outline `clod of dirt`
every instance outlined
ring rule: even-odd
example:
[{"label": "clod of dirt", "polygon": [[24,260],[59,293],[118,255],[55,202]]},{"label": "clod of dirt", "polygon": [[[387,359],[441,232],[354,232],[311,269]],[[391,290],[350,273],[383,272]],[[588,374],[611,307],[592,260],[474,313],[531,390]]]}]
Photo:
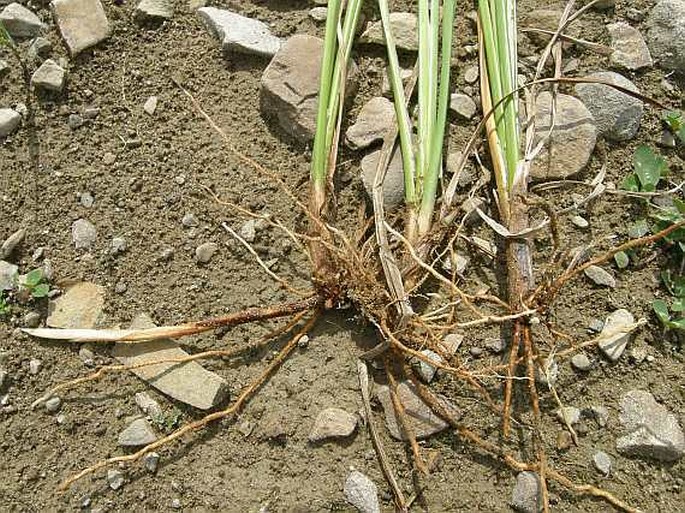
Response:
[{"label": "clod of dirt", "polygon": [[[389,16],[389,25],[395,41],[396,47],[404,50],[413,51],[418,51],[418,19],[415,14],[407,12],[392,12]],[[363,43],[369,43],[385,45],[385,39],[381,20],[370,23],[360,37],[359,41]]]},{"label": "clod of dirt", "polygon": [[599,336],[598,346],[604,355],[614,363],[620,358],[624,351],[630,338],[630,327],[635,324],[635,320],[632,314],[624,309],[619,309],[608,316],[604,324],[602,331]]},{"label": "clod of dirt", "polygon": [[310,442],[317,443],[333,438],[344,438],[349,436],[355,431],[357,423],[357,416],[349,413],[339,408],[327,408],[319,413],[316,419],[308,438]]},{"label": "clod of dirt", "polygon": [[67,289],[64,294],[49,304],[49,315],[46,322],[48,327],[57,328],[91,328],[102,326],[104,319],[105,288],[88,282],[80,282]]},{"label": "clod of dirt", "polygon": [[627,23],[619,22],[620,23],[608,24],[607,29],[611,38],[611,47],[613,51],[611,55],[611,62],[618,66],[631,70],[636,70],[645,67],[651,67],[653,63],[647,44],[639,31]]},{"label": "clod of dirt", "polygon": [[0,14],[0,20],[10,35],[16,38],[28,38],[38,36],[45,27],[36,14],[18,3],[11,3],[4,8]]},{"label": "clod of dirt", "polygon": [[212,7],[203,7],[197,10],[197,14],[207,27],[221,41],[223,52],[236,52],[272,56],[278,52],[282,44],[282,40],[272,34],[268,26],[260,21],[237,14],[233,12]]},{"label": "clod of dirt", "polygon": [[110,25],[100,0],[54,0],[51,5],[56,21],[62,36],[72,56],[103,41],[110,35]]},{"label": "clod of dirt", "polygon": [[514,509],[522,513],[537,513],[542,510],[542,504],[539,479],[537,475],[533,472],[525,471],[518,474],[516,480],[516,484],[512,492],[511,504]]},{"label": "clod of dirt", "polygon": [[0,137],[5,137],[9,135],[13,132],[19,127],[21,120],[21,115],[13,109],[7,108],[2,108],[0,111]]},{"label": "clod of dirt", "polygon": [[381,97],[374,97],[364,104],[358,115],[354,124],[347,129],[346,136],[346,142],[353,149],[357,150],[365,148],[383,139],[389,128],[395,124],[395,112],[393,104],[387,98]]},{"label": "clod of dirt", "polygon": [[146,419],[141,418],[134,421],[129,425],[119,434],[118,441],[118,445],[122,447],[135,448],[144,446],[154,442],[158,437]]},{"label": "clod of dirt", "polygon": [[366,476],[358,471],[354,470],[349,475],[345,483],[344,490],[345,499],[361,513],[380,513],[380,505],[378,497],[378,491],[376,485]]}]

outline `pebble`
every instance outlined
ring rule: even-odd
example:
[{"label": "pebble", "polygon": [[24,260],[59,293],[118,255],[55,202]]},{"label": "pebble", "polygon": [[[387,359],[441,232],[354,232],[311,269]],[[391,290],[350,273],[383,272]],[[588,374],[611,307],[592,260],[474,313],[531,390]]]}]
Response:
[{"label": "pebble", "polygon": [[559,366],[555,360],[546,359],[542,361],[542,366],[536,368],[536,380],[541,384],[547,386],[554,386],[558,378],[559,374]]},{"label": "pebble", "polygon": [[155,473],[158,467],[160,456],[157,452],[148,452],[143,458],[143,463],[147,471],[151,473]]},{"label": "pebble", "polygon": [[70,114],[67,120],[67,124],[71,130],[75,130],[83,126],[84,122],[83,118],[80,115],[76,114]]},{"label": "pebble", "polygon": [[181,499],[176,498],[171,501],[171,508],[177,510],[182,508],[182,504],[180,500]]},{"label": "pebble", "polygon": [[675,461],[681,458],[685,453],[685,436],[676,416],[669,412],[667,408],[657,402],[652,394],[646,391],[638,390],[631,390],[622,399],[620,406],[621,410],[619,420],[628,433],[617,440],[616,445],[618,451],[626,455],[654,459],[662,461]]},{"label": "pebble", "polygon": [[77,250],[90,250],[94,244],[97,238],[97,231],[94,225],[85,219],[79,219],[72,224],[72,240]]},{"label": "pebble", "polygon": [[52,413],[56,413],[61,407],[61,399],[58,397],[52,397],[45,402],[45,407],[47,412]]},{"label": "pebble", "polygon": [[449,110],[460,117],[470,121],[476,113],[477,109],[476,104],[470,96],[464,94],[454,93],[450,96]]},{"label": "pebble", "polygon": [[23,318],[22,323],[24,327],[29,328],[36,328],[40,325],[41,321],[41,317],[40,313],[33,311],[29,311]]},{"label": "pebble", "polygon": [[15,287],[15,283],[18,278],[18,266],[10,263],[0,259],[0,291],[7,290],[11,290]]},{"label": "pebble", "polygon": [[608,424],[609,416],[609,410],[603,406],[595,405],[584,411],[584,415],[587,412],[591,418],[594,418],[598,425],[603,428]]},{"label": "pebble", "polygon": [[[556,97],[554,127],[543,149],[533,163],[531,169],[532,178],[538,180],[563,180],[580,172],[588,163],[596,144],[597,132],[593,116],[588,108],[578,99],[572,96],[558,93]],[[548,92],[543,92],[537,96],[536,105],[535,145],[548,136],[552,120],[553,96]]]},{"label": "pebble", "polygon": [[47,39],[43,37],[36,37],[32,42],[28,50],[28,53],[31,58],[47,58],[52,52],[52,43]]},{"label": "pebble", "polygon": [[586,372],[590,370],[593,366],[591,361],[588,356],[583,353],[578,353],[571,358],[571,363],[574,368],[579,371]]},{"label": "pebble", "polygon": [[249,18],[230,11],[211,7],[201,7],[196,12],[207,28],[221,41],[223,51],[228,53],[235,52],[261,55],[270,57],[276,54],[282,46],[282,40],[272,34],[268,26],[262,22],[255,19]]},{"label": "pebble", "polygon": [[651,67],[653,63],[649,50],[646,43],[639,30],[623,22],[609,24],[607,27],[611,40],[611,47],[613,51],[610,57],[611,62],[615,65],[630,70],[636,70],[646,67]]},{"label": "pebble", "polygon": [[122,487],[124,483],[124,475],[121,471],[114,469],[109,469],[107,472],[107,481],[110,488],[115,491]]},{"label": "pebble", "polygon": [[146,419],[141,418],[134,421],[130,424],[119,434],[118,441],[118,445],[122,447],[130,447],[132,448],[145,446],[156,441],[158,438],[156,434]]},{"label": "pebble", "polygon": [[135,393],[135,400],[136,404],[140,409],[141,411],[154,420],[158,420],[163,418],[163,412],[161,407],[158,402],[153,399],[145,392]]},{"label": "pebble", "polygon": [[52,0],[51,6],[62,37],[69,49],[72,56],[103,41],[110,35],[110,27],[104,9],[100,0]]},{"label": "pebble", "polygon": [[157,108],[158,100],[157,96],[150,96],[145,102],[143,106],[143,109],[148,115],[153,116]]},{"label": "pebble", "polygon": [[120,294],[124,294],[127,290],[128,288],[126,283],[122,281],[118,281],[115,286],[115,293]]},{"label": "pebble", "polygon": [[211,242],[207,242],[197,247],[195,251],[195,255],[197,262],[204,264],[209,263],[218,249],[218,244]]},{"label": "pebble", "polygon": [[94,203],[94,199],[91,193],[89,192],[84,192],[79,194],[79,201],[83,207],[87,208],[91,208],[92,207]]},{"label": "pebble", "polygon": [[346,141],[349,147],[355,150],[366,148],[374,143],[382,140],[388,131],[395,123],[395,111],[393,103],[385,97],[374,97],[364,104],[360,111],[354,124],[349,127],[346,133]]},{"label": "pebble", "polygon": [[0,137],[5,137],[9,135],[15,131],[19,126],[21,122],[21,115],[13,109],[7,108],[2,108],[0,111]]},{"label": "pebble", "polygon": [[648,356],[647,348],[644,346],[640,346],[638,347],[633,347],[630,352],[630,359],[636,363],[636,364],[640,364],[646,360]]},{"label": "pebble", "polygon": [[470,66],[465,70],[464,77],[465,82],[471,84],[475,83],[478,79],[479,75],[479,70],[477,66]]},{"label": "pebble", "polygon": [[[417,372],[421,378],[424,382],[429,383],[433,380],[437,371],[436,367],[425,362],[419,359],[418,363]],[[429,359],[437,363],[442,363],[443,359],[439,355],[433,351],[429,349],[425,349],[420,352]]]},{"label": "pebble", "polygon": [[114,237],[111,242],[111,251],[112,255],[118,255],[124,253],[127,249],[127,243],[125,239],[121,237]]},{"label": "pebble", "polygon": [[0,12],[0,19],[10,36],[17,38],[28,38],[38,36],[45,27],[38,17],[30,10],[16,2],[8,5]]},{"label": "pebble", "polygon": [[95,355],[92,349],[89,344],[83,344],[79,349],[78,355],[81,360],[86,366],[91,367],[95,366]]},{"label": "pebble", "polygon": [[462,334],[454,333],[448,333],[443,339],[440,343],[445,353],[450,357],[454,355],[464,340],[464,336]]},{"label": "pebble", "polygon": [[542,509],[539,479],[535,472],[525,471],[518,474],[516,478],[516,484],[512,492],[511,505],[515,510],[524,513],[537,513]]},{"label": "pebble", "polygon": [[174,254],[174,250],[171,248],[164,248],[160,253],[160,257],[159,255],[160,260],[165,261],[169,261],[173,258]]},{"label": "pebble", "polygon": [[[396,148],[392,154],[383,185],[383,201],[385,209],[392,209],[397,207],[403,203],[404,199],[404,180],[402,156],[400,151]],[[373,186],[375,178],[377,164],[380,157],[380,149],[365,156],[361,161],[360,165],[362,173],[362,182],[367,195],[371,202],[373,195]]]},{"label": "pebble", "polygon": [[593,456],[593,462],[596,469],[606,477],[610,475],[612,468],[612,461],[609,455],[602,451],[597,451]]},{"label": "pebble", "polygon": [[595,265],[591,265],[584,270],[584,274],[592,281],[597,285],[598,285],[610,288],[616,288],[616,282],[613,276],[607,271],[600,267]]},{"label": "pebble", "polygon": [[23,241],[25,237],[26,233],[25,229],[21,228],[10,235],[0,246],[0,260],[8,259],[16,249]]},{"label": "pebble", "polygon": [[493,338],[486,341],[485,346],[488,350],[496,354],[502,353],[506,348],[506,341],[500,338]]},{"label": "pebble", "polygon": [[576,226],[579,228],[583,229],[588,227],[589,223],[586,219],[579,215],[575,215],[571,217],[571,222]]},{"label": "pebble", "polygon": [[111,165],[116,161],[116,157],[113,153],[109,152],[106,152],[103,156],[102,160],[105,165]]},{"label": "pebble", "polygon": [[630,331],[624,332],[627,327],[634,324],[635,320],[632,314],[623,308],[615,311],[607,317],[599,337],[598,347],[602,352],[610,361],[615,362],[619,359],[624,352],[630,338]]},{"label": "pebble", "polygon": [[655,56],[660,66],[668,70],[674,70],[684,74],[685,70],[685,0],[660,0],[650,12],[646,22],[646,35],[651,54]]},{"label": "pebble", "polygon": [[140,20],[167,20],[172,18],[174,13],[174,8],[172,0],[142,0],[136,8],[135,17]]},{"label": "pebble", "polygon": [[254,219],[250,219],[243,224],[240,229],[239,234],[245,241],[250,243],[255,241],[256,236],[256,232],[255,225],[256,223]]},{"label": "pebble", "polygon": [[327,408],[318,414],[313,427],[308,437],[309,441],[315,443],[334,438],[344,438],[349,436],[355,431],[357,424],[357,416],[339,408]]},{"label": "pebble", "polygon": [[[643,102],[607,85],[588,83],[576,85],[575,89],[576,93],[594,117],[598,133],[613,141],[619,142],[631,139],[635,136],[639,128],[643,112]],[[589,75],[588,77],[602,80],[639,93],[638,88],[629,80],[620,74],[612,72],[597,72]]]},{"label": "pebble", "polygon": [[[383,75],[381,87],[381,91],[384,96],[392,97],[392,88],[388,74],[388,68],[384,68]],[[409,80],[413,73],[413,69],[408,69],[400,68],[400,78],[404,87],[406,84],[407,80]]]},{"label": "pebble", "polygon": [[[394,37],[396,48],[413,52],[418,50],[418,19],[415,14],[407,12],[391,12],[389,15],[390,28]],[[379,20],[370,23],[359,38],[359,42],[385,45],[385,39],[382,26],[382,22]]]},{"label": "pebble", "polygon": [[327,7],[323,7],[315,7],[309,10],[308,14],[313,20],[321,22],[326,20],[328,12]]},{"label": "pebble", "polygon": [[29,373],[33,375],[37,375],[40,371],[42,368],[42,361],[38,359],[31,359],[29,362]]},{"label": "pebble", "polygon": [[562,423],[572,425],[576,424],[580,421],[581,415],[581,411],[577,407],[570,406],[559,408],[556,412],[556,416]]},{"label": "pebble", "polygon": [[199,226],[199,221],[195,215],[191,213],[186,213],[183,217],[181,221],[182,225],[187,228],[190,228]]},{"label": "pebble", "polygon": [[569,449],[573,444],[573,440],[572,436],[569,432],[564,430],[557,433],[556,440],[556,448],[561,451]]},{"label": "pebble", "polygon": [[52,59],[47,59],[42,64],[32,75],[31,82],[35,87],[46,91],[57,92],[62,92],[66,82],[66,71]]},{"label": "pebble", "polygon": [[47,327],[60,328],[82,328],[86,329],[98,327],[104,322],[104,316],[105,288],[88,282],[80,282],[69,287],[58,299],[51,301],[48,309],[50,313],[46,321]]},{"label": "pebble", "polygon": [[346,501],[357,509],[361,513],[380,513],[380,505],[378,495],[378,490],[374,482],[359,471],[353,470],[347,477],[344,487],[344,494]]}]

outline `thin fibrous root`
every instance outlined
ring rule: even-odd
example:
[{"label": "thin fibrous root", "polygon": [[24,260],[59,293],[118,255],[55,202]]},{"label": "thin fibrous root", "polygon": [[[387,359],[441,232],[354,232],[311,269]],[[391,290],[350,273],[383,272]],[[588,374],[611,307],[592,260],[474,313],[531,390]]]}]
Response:
[{"label": "thin fibrous root", "polygon": [[320,297],[314,295],[305,299],[263,308],[254,307],[220,317],[174,326],[166,326],[143,329],[137,329],[117,330],[40,328],[32,329],[22,329],[25,333],[39,338],[77,342],[141,342],[145,341],[180,337],[202,333],[220,327],[230,327],[251,322],[289,316],[299,312],[315,309],[320,305],[321,301]]},{"label": "thin fibrous root", "polygon": [[235,402],[223,410],[211,413],[200,419],[185,425],[166,436],[144,447],[133,454],[113,457],[99,462],[81,471],[62,482],[58,487],[58,491],[65,492],[72,484],[86,476],[92,474],[100,469],[116,463],[124,463],[137,461],[146,454],[154,450],[167,445],[188,433],[202,429],[212,422],[236,415],[253,395],[267,380],[270,376],[283,362],[297,346],[298,341],[307,333],[318,319],[320,314],[318,310],[280,351],[258,378],[248,385]]}]

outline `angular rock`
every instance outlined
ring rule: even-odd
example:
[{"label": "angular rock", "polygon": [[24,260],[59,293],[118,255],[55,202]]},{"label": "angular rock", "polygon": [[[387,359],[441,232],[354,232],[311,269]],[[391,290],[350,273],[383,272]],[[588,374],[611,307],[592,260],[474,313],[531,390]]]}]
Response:
[{"label": "angular rock", "polygon": [[[599,135],[603,135],[608,139],[618,142],[628,140],[634,137],[639,129],[643,111],[643,102],[608,85],[592,83],[577,84],[575,88],[576,93],[593,115]],[[589,75],[588,78],[599,79],[635,92],[639,92],[638,88],[629,80],[618,73],[610,72],[597,72]]]},{"label": "angular rock", "polygon": [[50,300],[48,310],[49,314],[45,325],[54,328],[85,329],[102,327],[105,319],[104,311],[105,293],[104,287],[87,282],[81,282],[73,285],[55,300]]},{"label": "angular rock", "polygon": [[41,360],[37,359],[34,358],[29,361],[29,373],[32,375],[37,375],[40,371],[42,368],[43,364]]},{"label": "angular rock", "polygon": [[[574,97],[562,94],[556,94],[554,128],[543,149],[533,162],[531,170],[532,178],[538,180],[556,180],[565,179],[581,171],[587,164],[595,147],[597,132],[592,115],[582,102]],[[535,144],[548,135],[552,120],[553,99],[549,92],[539,93],[536,103],[536,119]]]},{"label": "angular rock", "polygon": [[28,50],[29,56],[34,59],[41,58],[47,58],[52,52],[52,43],[47,39],[43,37],[36,37],[32,42]]},{"label": "angular rock", "polygon": [[223,50],[228,53],[234,52],[272,56],[278,52],[282,45],[282,40],[272,34],[268,26],[260,21],[246,17],[230,11],[211,7],[203,7],[197,10],[198,15],[208,28],[221,42]]},{"label": "angular rock", "polygon": [[218,249],[218,244],[211,242],[206,243],[202,244],[196,248],[195,255],[197,262],[204,264],[209,263],[214,255]]},{"label": "angular rock", "polygon": [[107,472],[107,480],[109,487],[113,490],[117,490],[123,486],[124,482],[124,475],[121,471],[114,469],[109,469]]},{"label": "angular rock", "polygon": [[361,109],[354,124],[347,129],[346,136],[346,142],[353,149],[357,150],[365,148],[378,141],[382,140],[387,132],[395,123],[395,112],[393,103],[384,97],[374,97],[365,104]]},{"label": "angular rock", "polygon": [[634,325],[635,321],[633,315],[628,311],[624,309],[619,309],[608,316],[599,337],[598,347],[607,358],[613,362],[616,362],[624,352],[630,337],[630,333],[629,326]]},{"label": "angular rock", "polygon": [[140,20],[167,20],[173,18],[174,11],[173,2],[169,0],[142,0],[136,8],[135,16]]},{"label": "angular rock", "polygon": [[[147,366],[132,370],[133,373],[153,386],[163,393],[174,399],[203,410],[211,408],[225,400],[229,394],[228,384],[218,375],[205,369],[195,361],[180,364],[171,362]],[[189,355],[179,347],[177,343],[171,340],[156,340],[133,344],[117,343],[112,350],[112,355],[125,365],[130,365],[157,360],[184,357]],[[143,314],[134,319],[131,325],[132,329],[156,327],[149,317]]]},{"label": "angular rock", "polygon": [[[417,372],[424,382],[428,383],[432,381],[437,371],[436,367],[425,362],[421,360],[418,363]],[[438,354],[433,351],[428,349],[425,349],[420,352],[432,361],[439,363],[443,363],[442,358]]]},{"label": "angular rock", "polygon": [[143,109],[148,115],[153,116],[156,110],[158,102],[158,100],[157,96],[150,96],[146,101],[143,106]]},{"label": "angular rock", "polygon": [[651,11],[646,22],[647,31],[646,36],[651,53],[656,59],[660,67],[670,70],[675,70],[685,75],[685,0],[660,0]]},{"label": "angular rock", "polygon": [[[395,42],[397,48],[410,51],[418,51],[418,19],[415,14],[407,12],[391,12],[389,16],[390,26]],[[369,23],[367,27],[358,40],[363,43],[371,43],[385,45],[385,40],[381,20]]]},{"label": "angular rock", "polygon": [[0,137],[5,137],[9,135],[16,130],[19,126],[21,122],[21,115],[13,109],[7,108],[2,108],[0,111]]},{"label": "angular rock", "polygon": [[151,473],[155,473],[159,464],[160,456],[157,452],[148,452],[143,458],[143,463],[147,471]]},{"label": "angular rock", "polygon": [[475,115],[477,108],[476,104],[470,96],[464,94],[454,93],[450,97],[449,109],[455,114],[469,121]]},{"label": "angular rock", "polygon": [[600,472],[607,478],[611,472],[612,468],[612,461],[609,455],[602,451],[597,451],[593,456],[593,462],[596,469]]},{"label": "angular rock", "polygon": [[316,21],[325,21],[327,17],[328,11],[327,7],[315,7],[310,9],[308,13],[311,18]]},{"label": "angular rock", "polygon": [[10,35],[16,38],[28,38],[38,36],[44,27],[40,19],[30,10],[18,3],[11,3],[4,8],[0,14],[0,20]]},{"label": "angular rock", "polygon": [[556,415],[559,420],[565,424],[574,425],[580,421],[581,413],[580,409],[572,406],[562,407],[556,411]]},{"label": "angular rock", "polygon": [[516,480],[516,484],[512,492],[511,505],[515,510],[524,513],[537,513],[542,510],[542,503],[539,479],[536,473],[528,471],[518,473]]},{"label": "angular rock", "polygon": [[135,420],[130,424],[119,434],[118,441],[118,446],[133,448],[145,446],[156,441],[158,437],[146,419],[141,418],[136,420]]},{"label": "angular rock", "polygon": [[52,0],[51,5],[59,30],[72,56],[103,41],[110,35],[110,26],[103,7],[100,0]]},{"label": "angular rock", "polygon": [[361,513],[380,513],[380,505],[378,497],[378,490],[375,484],[366,476],[358,471],[354,470],[349,475],[346,480],[344,487],[344,495],[347,502],[353,506]]},{"label": "angular rock", "polygon": [[77,250],[90,250],[97,239],[97,231],[94,225],[85,219],[79,219],[72,224],[72,240]]},{"label": "angular rock", "polygon": [[[417,439],[424,439],[447,428],[448,424],[435,414],[431,409],[419,396],[414,385],[409,382],[401,382],[398,386],[398,397],[405,410],[406,418]],[[401,427],[395,413],[388,386],[383,385],[378,388],[377,395],[385,413],[386,424],[392,436],[399,440],[405,440]],[[459,417],[456,408],[444,397],[438,395],[438,400],[454,417]]]},{"label": "angular rock", "polygon": [[463,341],[465,337],[461,334],[455,333],[451,333],[446,335],[440,343],[445,353],[449,356],[453,356],[456,352]]},{"label": "angular rock", "polygon": [[[386,174],[383,186],[383,201],[385,209],[392,209],[402,204],[404,200],[404,184],[403,163],[401,153],[397,147],[393,152]],[[376,169],[380,156],[380,149],[365,156],[360,163],[363,185],[368,196],[371,201],[373,196],[373,186],[375,178]]]},{"label": "angular rock", "polygon": [[[561,17],[563,13],[562,10],[546,9],[539,9],[521,13],[521,26],[555,32],[558,28]],[[549,41],[551,36],[547,34],[535,32],[529,32],[525,34],[536,45],[542,47],[546,45]],[[563,33],[576,38],[579,34],[579,30],[577,24],[571,24]]]},{"label": "angular rock", "polygon": [[640,31],[628,24],[623,22],[609,24],[607,27],[611,40],[611,47],[613,51],[610,58],[611,62],[617,66],[625,68],[629,70],[636,70],[645,67],[651,67],[653,63],[648,47]]},{"label": "angular rock", "polygon": [[623,426],[628,430],[628,434],[618,439],[616,443],[617,450],[625,455],[656,459],[662,461],[675,461],[681,458],[685,453],[685,436],[675,415],[669,412],[667,408],[657,403],[654,397],[649,392],[638,390],[632,390],[625,395],[620,403],[621,411],[619,419]]},{"label": "angular rock", "polygon": [[584,274],[593,282],[598,285],[610,288],[616,288],[616,283],[615,278],[607,271],[601,267],[594,265],[588,267],[584,270]]},{"label": "angular rock", "polygon": [[51,59],[47,59],[43,63],[32,75],[31,82],[34,87],[53,92],[61,92],[64,88],[66,81],[66,72],[61,66]]},{"label": "angular rock", "polygon": [[154,420],[159,420],[163,418],[163,413],[161,408],[158,402],[151,398],[146,392],[135,393],[135,401],[137,406],[148,416]]},{"label": "angular rock", "polygon": [[[271,61],[261,77],[261,108],[264,115],[275,117],[284,131],[296,139],[305,142],[312,141],[315,133],[321,58],[323,51],[323,41],[317,37],[305,35],[295,35],[286,41]],[[352,64],[348,74],[346,93],[351,94],[355,89],[356,66]]]},{"label": "angular rock", "polygon": [[334,438],[344,438],[350,436],[356,428],[357,420],[356,416],[338,408],[327,408],[319,413],[316,419],[308,438],[310,442],[319,442]]}]

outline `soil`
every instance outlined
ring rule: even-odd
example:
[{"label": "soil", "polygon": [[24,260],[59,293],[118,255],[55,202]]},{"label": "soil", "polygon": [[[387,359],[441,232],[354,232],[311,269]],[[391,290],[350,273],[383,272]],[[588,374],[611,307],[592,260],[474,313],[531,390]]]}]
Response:
[{"label": "soil", "polygon": [[[70,61],[67,93],[37,101],[36,124],[41,167],[33,169],[26,128],[0,143],[0,237],[25,227],[28,235],[16,259],[23,273],[36,266],[31,255],[41,246],[52,264],[56,283],[84,279],[107,287],[106,314],[111,325],[125,325],[142,311],[164,326],[283,301],[289,297],[220,226],[223,221],[238,230],[245,219],[213,199],[207,188],[219,198],[259,213],[271,213],[292,229],[304,230],[307,219],[272,182],[241,162],[216,135],[171,80],[182,82],[229,137],[234,148],[277,174],[304,201],[311,153],[259,113],[259,80],[268,60],[251,56],[225,55],[185,2],[177,2],[175,18],[158,27],[133,22],[134,2],[104,1],[113,31],[108,41]],[[145,390],[159,402],[170,419],[177,413],[183,423],[203,416],[164,397],[130,374],[115,375],[65,394],[60,418],[28,405],[56,383],[91,372],[79,357],[77,344],[39,342],[19,332],[23,316],[32,308],[46,315],[46,300],[33,305],[14,305],[12,315],[0,323],[0,367],[10,373],[10,409],[0,410],[0,511],[69,511],[81,508],[97,511],[158,511],[171,509],[175,498],[186,511],[353,511],[341,493],[347,475],[354,466],[379,486],[383,510],[392,511],[392,502],[364,424],[349,440],[313,446],[306,439],[319,410],[333,406],[360,413],[362,407],[356,368],[356,357],[376,343],[374,331],[352,310],[327,315],[310,334],[310,345],[298,349],[233,422],[222,422],[163,451],[157,474],[144,473],[139,463],[128,468],[126,485],[111,491],[101,471],[61,495],[54,490],[61,480],[98,460],[121,453],[116,437],[138,411],[133,394]],[[626,354],[614,365],[590,349],[595,368],[580,375],[563,359],[556,387],[563,403],[581,408],[600,404],[610,409],[607,427],[583,420],[578,447],[558,451],[555,440],[562,427],[552,415],[557,406],[550,394],[543,394],[543,434],[551,465],[578,482],[599,485],[643,511],[675,512],[685,505],[684,461],[666,464],[623,457],[615,451],[620,397],[633,388],[649,390],[685,423],[685,385],[682,346],[671,334],[665,334],[650,311],[652,298],[663,295],[657,275],[665,260],[660,251],[642,250],[639,264],[619,273],[616,289],[598,288],[584,279],[573,280],[553,307],[549,320],[577,341],[589,339],[588,324],[621,307],[650,322],[636,333],[630,347],[643,347],[651,358],[638,364]],[[413,511],[508,511],[515,475],[507,467],[446,431],[421,443],[440,460]],[[561,238],[566,249],[595,241],[601,249],[625,238],[628,226],[639,216],[640,203],[614,195],[602,195],[585,214],[591,225],[585,231],[560,218]],[[309,19],[310,2],[292,0],[277,2],[239,0],[216,4],[268,22],[277,35],[324,34],[322,25]],[[305,253],[275,228],[260,230],[254,245],[264,259],[279,259],[275,269],[295,285],[306,288],[310,268]],[[495,441],[499,438],[500,420],[459,384],[441,374],[435,387],[457,404],[466,423]],[[647,110],[638,137],[624,144],[605,144],[607,180],[618,184],[631,168],[632,154],[639,143],[654,145],[660,134],[658,114]],[[362,154],[345,151],[340,159],[339,215],[344,226],[352,226],[366,201],[358,170]],[[364,101],[380,91],[384,63],[380,50],[366,46],[356,50],[361,85],[350,109],[350,121]],[[259,374],[278,345],[227,365],[217,360],[202,363],[228,380],[233,396]],[[645,12],[654,2],[634,0],[607,11],[590,11],[579,23],[581,38],[607,44],[606,23],[624,20],[628,7]],[[190,352],[251,341],[275,324],[265,323],[182,340]],[[473,24],[465,18],[469,5],[460,2],[456,36],[454,87],[464,90],[463,71],[477,60],[462,49],[476,40]],[[404,493],[412,494],[411,455],[402,444],[390,439],[377,404],[375,420]],[[458,249],[473,256],[464,278],[466,288],[499,291],[496,268],[466,246]],[[551,501],[556,511],[604,512],[611,506],[552,486]],[[646,93],[677,108],[677,97],[663,89],[664,71],[654,68],[628,76]],[[501,336],[495,327],[468,332],[460,352],[466,359],[501,361],[486,349],[479,357],[469,351]],[[71,224],[84,217],[98,228],[97,242],[90,252],[77,251],[71,241]],[[5,107],[24,100],[23,83],[15,65],[1,83],[0,104]],[[576,75],[611,67],[608,58],[574,46],[569,55],[579,60]],[[49,25],[54,57],[68,57],[46,4],[28,3]],[[450,119],[449,149],[461,148],[476,124]],[[194,248],[211,240],[221,248],[207,266],[195,263]],[[604,477],[593,466],[592,455],[602,449],[615,461],[611,476]],[[98,107],[98,115],[73,131],[67,124],[68,116]],[[570,188],[542,195],[558,205],[569,205],[571,192],[588,193]],[[549,239],[537,242],[536,261],[541,272],[551,252]],[[562,8],[562,2],[520,1],[520,13],[541,7]],[[598,150],[579,180],[591,179],[604,162]],[[520,432],[511,446],[529,458],[530,436]],[[129,246],[123,255],[111,256],[111,238],[124,236]],[[674,176],[683,176],[683,162],[677,154],[666,152]],[[160,98],[154,117],[141,108],[151,94]],[[187,212],[199,218],[198,227],[186,228],[180,221]],[[111,362],[107,346],[97,347],[96,363]],[[95,200],[91,208],[83,207],[78,195],[89,192]],[[39,374],[28,373],[31,358],[44,362]],[[494,235],[481,226],[471,230],[491,240]],[[551,344],[551,338],[540,329],[538,344]],[[169,247],[175,252],[168,262],[159,256]],[[409,8],[406,2],[395,2],[395,11]],[[501,383],[487,382],[495,394]]]}]

